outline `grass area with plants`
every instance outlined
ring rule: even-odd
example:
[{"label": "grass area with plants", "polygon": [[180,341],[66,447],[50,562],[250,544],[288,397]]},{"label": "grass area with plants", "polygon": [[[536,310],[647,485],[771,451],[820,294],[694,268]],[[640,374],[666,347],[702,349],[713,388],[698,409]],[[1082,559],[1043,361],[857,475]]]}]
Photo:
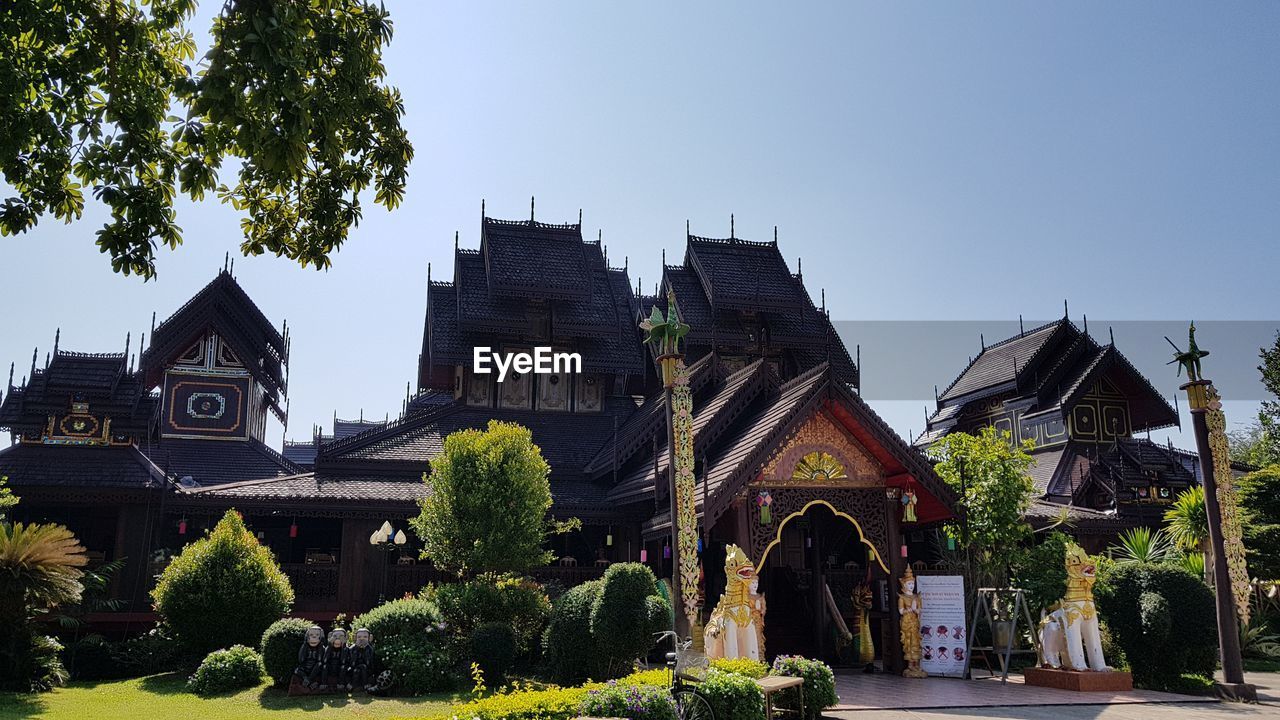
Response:
[{"label": "grass area with plants", "polygon": [[198,696],[188,689],[186,677],[177,673],[116,681],[96,682],[75,682],[43,694],[0,694],[0,720],[35,720],[47,718],[61,720],[98,720],[102,718],[198,718],[202,720],[289,720],[293,719],[324,720],[335,718],[378,720],[402,717],[447,716],[453,697],[451,693],[407,697],[379,698],[357,693],[347,698],[334,695],[289,698],[284,690],[273,689],[266,683],[241,691],[207,697]]}]

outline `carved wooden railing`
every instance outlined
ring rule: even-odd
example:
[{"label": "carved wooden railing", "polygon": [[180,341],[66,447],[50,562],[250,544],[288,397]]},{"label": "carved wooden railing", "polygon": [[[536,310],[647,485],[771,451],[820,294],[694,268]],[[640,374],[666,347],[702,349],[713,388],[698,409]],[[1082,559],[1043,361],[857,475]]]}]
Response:
[{"label": "carved wooden railing", "polygon": [[341,569],[341,565],[337,563],[327,564],[287,563],[281,565],[281,569],[289,578],[299,605],[314,605],[318,603],[333,605],[337,601]]}]

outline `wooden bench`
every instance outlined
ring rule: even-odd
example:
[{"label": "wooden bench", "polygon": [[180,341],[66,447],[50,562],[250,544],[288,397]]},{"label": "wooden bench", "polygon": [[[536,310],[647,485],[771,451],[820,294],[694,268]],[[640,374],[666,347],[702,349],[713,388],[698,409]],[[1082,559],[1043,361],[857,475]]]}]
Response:
[{"label": "wooden bench", "polygon": [[764,696],[766,716],[767,720],[772,720],[774,716],[773,697],[777,693],[787,689],[796,688],[800,698],[799,707],[799,718],[804,719],[803,677],[767,676],[754,681],[762,690]]}]

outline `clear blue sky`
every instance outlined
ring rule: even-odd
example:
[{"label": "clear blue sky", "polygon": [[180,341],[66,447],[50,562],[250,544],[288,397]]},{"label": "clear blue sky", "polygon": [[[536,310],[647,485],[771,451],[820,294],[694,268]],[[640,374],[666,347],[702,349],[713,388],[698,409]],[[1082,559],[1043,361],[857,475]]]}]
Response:
[{"label": "clear blue sky", "polygon": [[[237,277],[274,322],[288,317],[293,336],[291,437],[308,437],[313,421],[397,412],[420,349],[428,262],[437,278],[450,276],[454,230],[466,247],[477,246],[481,198],[495,217],[526,218],[534,194],[540,220],[573,221],[582,207],[586,234],[601,229],[612,260],[653,285],[664,247],[673,262],[681,256],[686,218],[697,234],[726,236],[732,212],[741,238],[768,239],[776,226],[787,258],[804,257],[804,278],[815,298],[822,287],[836,320],[1002,320],[1056,316],[1067,297],[1073,313],[1119,320],[1277,318],[1276,270],[1280,251],[1280,6],[1276,3],[703,3],[431,3],[387,0],[397,31],[385,61],[407,104],[406,124],[417,151],[404,207],[390,214],[372,206],[326,274],[273,258],[237,259]],[[103,214],[93,209],[75,226],[47,220],[25,236],[0,240],[0,260],[7,304],[0,356],[24,374],[36,344],[42,360],[59,325],[66,350],[117,351],[148,327],[153,309],[163,318],[211,278],[240,238],[234,211],[213,201],[179,209],[187,244],[177,252],[161,251],[155,283],[113,275],[91,240]],[[914,399],[876,404],[899,431],[918,430],[928,382]],[[975,349],[951,350],[955,369],[932,381],[945,385]],[[863,347],[885,373],[895,349]],[[194,26],[202,31],[220,2],[204,0]]]}]

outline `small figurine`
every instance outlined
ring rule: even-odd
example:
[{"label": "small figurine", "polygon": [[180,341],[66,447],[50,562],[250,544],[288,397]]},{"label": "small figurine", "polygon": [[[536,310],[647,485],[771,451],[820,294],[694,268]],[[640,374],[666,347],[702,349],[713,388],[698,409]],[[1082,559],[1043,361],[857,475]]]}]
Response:
[{"label": "small figurine", "polygon": [[300,678],[302,686],[309,690],[318,683],[322,673],[325,648],[322,643],[324,636],[324,630],[318,626],[311,626],[306,632],[305,639],[299,650],[298,661],[294,674]]},{"label": "small figurine", "polygon": [[346,646],[346,631],[341,628],[336,628],[330,632],[328,639],[329,643],[324,653],[323,668],[319,689],[324,692],[331,685],[338,689],[348,689],[346,668],[348,661],[348,650]]},{"label": "small figurine", "polygon": [[[763,627],[757,627],[757,607],[753,601],[752,582],[755,577],[755,568],[742,550],[734,544],[726,547],[725,571],[726,575],[726,588],[708,620],[704,633],[705,653],[710,658],[746,658],[759,661],[763,656],[760,640],[763,635]],[[763,606],[759,606],[759,622],[763,623]]]},{"label": "small figurine", "polygon": [[348,689],[354,685],[362,688],[368,693],[372,692],[376,685],[370,676],[375,660],[375,652],[372,646],[371,632],[367,629],[361,628],[355,631],[354,644],[348,651],[347,673]]},{"label": "small figurine", "polygon": [[1040,623],[1041,657],[1042,666],[1056,669],[1062,667],[1072,670],[1110,671],[1103,655],[1098,614],[1093,601],[1092,588],[1096,578],[1096,566],[1082,548],[1074,544],[1068,544],[1065,561],[1068,576],[1065,596]]},{"label": "small figurine", "polygon": [[873,596],[871,587],[866,583],[860,583],[852,590],[852,600],[854,612],[854,621],[857,627],[858,649],[858,662],[862,664],[865,672],[874,671],[874,664],[875,650],[869,620]]},{"label": "small figurine", "polygon": [[1201,350],[1198,346],[1195,339],[1195,326],[1193,321],[1189,329],[1188,340],[1189,344],[1187,351],[1183,351],[1166,336],[1166,341],[1174,348],[1173,360],[1166,364],[1179,364],[1178,372],[1179,376],[1184,368],[1187,372],[1188,380],[1194,382],[1202,379],[1201,368],[1201,358],[1210,355],[1209,351]]},{"label": "small figurine", "polygon": [[903,677],[912,678],[923,678],[928,676],[920,667],[921,653],[921,630],[920,619],[922,607],[921,597],[916,590],[916,581],[910,567],[907,567],[900,583],[901,588],[898,600],[898,608],[900,615],[900,635],[904,661],[908,664],[902,673]]},{"label": "small figurine", "polygon": [[918,520],[916,512],[916,507],[918,500],[917,496],[914,490],[908,488],[903,492],[901,500],[904,507],[903,514],[903,523],[916,523]]}]

